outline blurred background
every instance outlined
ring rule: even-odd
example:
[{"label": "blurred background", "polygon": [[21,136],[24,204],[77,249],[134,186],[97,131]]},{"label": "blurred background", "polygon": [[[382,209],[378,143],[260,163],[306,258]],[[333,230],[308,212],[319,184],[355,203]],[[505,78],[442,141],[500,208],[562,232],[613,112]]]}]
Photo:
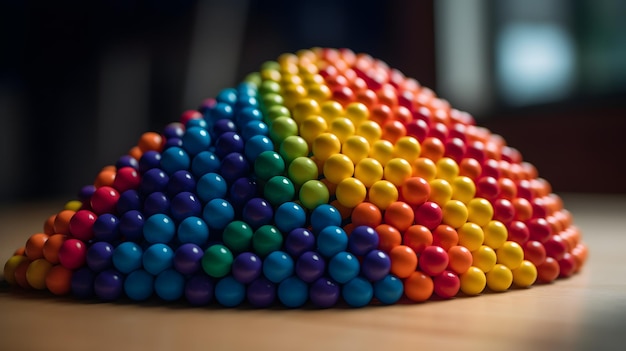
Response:
[{"label": "blurred background", "polygon": [[260,64],[281,54],[315,46],[345,47],[377,57],[431,88],[457,108],[472,113],[480,124],[503,136],[549,180],[556,192],[626,192],[626,174],[623,156],[626,151],[626,69],[626,1],[616,0],[443,0],[433,1],[321,0],[311,1],[265,0],[198,1],[98,0],[82,2],[0,0],[0,204],[33,199],[58,198],[73,199],[82,185],[89,184],[104,165],[112,164],[136,142],[143,131],[159,131],[169,122],[176,121],[184,110],[196,108],[204,98],[213,97],[223,88],[234,86],[247,74],[258,70]]}]

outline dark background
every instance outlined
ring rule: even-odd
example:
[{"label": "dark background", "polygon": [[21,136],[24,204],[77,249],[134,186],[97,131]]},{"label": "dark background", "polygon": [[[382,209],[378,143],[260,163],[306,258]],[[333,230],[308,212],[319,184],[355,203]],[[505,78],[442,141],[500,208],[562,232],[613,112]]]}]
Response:
[{"label": "dark background", "polygon": [[[43,198],[73,198],[80,187],[91,182],[101,167],[113,163],[135,143],[142,132],[150,130],[158,131],[169,122],[177,120],[184,110],[196,108],[203,99],[214,96],[222,89],[236,84],[248,73],[258,70],[260,64],[281,54],[315,46],[345,47],[377,57],[438,92],[437,65],[437,40],[446,40],[437,35],[436,7],[432,1],[346,1],[320,0],[313,2],[279,0],[219,1],[94,1],[82,2],[10,1],[0,0],[0,13],[0,203]],[[521,151],[526,160],[536,165],[541,175],[551,182],[555,191],[580,192],[626,192],[626,174],[624,163],[626,120],[625,88],[616,84],[600,93],[582,93],[579,88],[560,100],[520,106],[510,106],[499,101],[497,91],[489,108],[474,114],[480,124],[504,136],[508,143]],[[488,40],[497,32],[500,18],[488,5]],[[574,35],[585,38],[586,33],[595,33],[593,22],[573,26]],[[589,1],[576,1],[562,5],[579,11],[589,5]],[[617,0],[598,2],[616,7]],[[485,49],[491,58],[493,46]],[[615,39],[624,33],[611,33]]]}]

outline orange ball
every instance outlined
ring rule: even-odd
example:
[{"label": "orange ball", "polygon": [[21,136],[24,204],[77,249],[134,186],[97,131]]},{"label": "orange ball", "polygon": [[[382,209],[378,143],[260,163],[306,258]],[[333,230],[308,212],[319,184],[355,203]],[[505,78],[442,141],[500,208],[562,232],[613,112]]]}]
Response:
[{"label": "orange ball", "polygon": [[416,253],[410,247],[403,245],[398,245],[391,250],[389,254],[391,261],[391,273],[395,274],[398,278],[406,278],[410,276],[415,271],[417,267],[418,259]]},{"label": "orange ball", "polygon": [[115,169],[105,168],[99,172],[94,181],[94,186],[98,188],[102,186],[112,186],[114,182],[117,173]]},{"label": "orange ball", "polygon": [[464,273],[472,266],[473,262],[473,257],[471,252],[464,246],[457,245],[449,248],[448,253],[449,260],[448,269],[460,275]]},{"label": "orange ball", "polygon": [[413,210],[407,203],[400,201],[396,201],[388,206],[385,211],[383,217],[385,223],[393,226],[401,232],[406,231],[414,222],[414,214]]},{"label": "orange ball", "polygon": [[527,199],[523,198],[516,198],[512,200],[515,211],[515,220],[521,221],[525,221],[531,218],[533,209],[531,203]]},{"label": "orange ball", "polygon": [[49,235],[42,233],[37,233],[30,236],[27,240],[25,246],[25,255],[31,260],[35,260],[43,257],[43,248],[46,242],[49,238]]},{"label": "orange ball", "polygon": [[386,120],[382,126],[382,139],[387,140],[394,144],[402,137],[403,137],[407,134],[406,128],[402,122],[394,119],[389,119],[391,120]]},{"label": "orange ball", "polygon": [[434,231],[432,231],[433,239],[433,245],[439,246],[443,248],[443,249],[447,251],[454,246],[458,245],[458,234],[456,230],[452,227],[445,224],[441,224],[436,227]]},{"label": "orange ball", "polygon": [[434,289],[434,284],[432,278],[424,273],[420,271],[414,271],[409,277],[405,279],[404,284],[404,291],[406,296],[410,299],[417,302],[422,302],[428,300],[432,296]]},{"label": "orange ball", "polygon": [[57,265],[52,267],[46,276],[45,281],[46,286],[50,292],[56,295],[65,295],[69,293],[71,289],[71,282],[73,271],[60,265]]},{"label": "orange ball", "polygon": [[152,150],[157,151],[161,151],[163,144],[163,139],[161,135],[155,132],[146,132],[141,135],[137,145],[142,152],[144,152]]},{"label": "orange ball", "polygon": [[30,260],[24,260],[24,261],[18,264],[14,271],[14,277],[15,281],[18,285],[19,286],[24,289],[32,289],[32,288],[28,282],[26,275],[27,271],[28,268],[31,262]]},{"label": "orange ball", "polygon": [[52,214],[54,215],[49,216],[44,223],[43,228],[43,232],[46,234],[51,235],[55,233],[54,228],[54,223],[56,216],[56,214]]},{"label": "orange ball", "polygon": [[432,161],[436,162],[444,156],[445,151],[445,147],[443,143],[440,139],[433,137],[427,137],[423,142],[421,146],[421,152],[420,156],[431,159]]},{"label": "orange ball", "polygon": [[70,210],[62,210],[56,215],[54,223],[54,233],[65,234],[70,234],[69,229],[69,223],[71,219],[74,215],[76,211]]},{"label": "orange ball", "polygon": [[378,248],[384,252],[388,253],[395,247],[401,244],[402,240],[402,236],[398,230],[394,227],[390,225],[386,224],[382,224],[374,228],[379,236],[379,244]]},{"label": "orange ball", "polygon": [[411,248],[416,254],[420,254],[427,246],[431,246],[433,242],[433,236],[430,230],[426,226],[416,224],[409,227],[403,234],[402,243],[407,246]]},{"label": "orange ball", "polygon": [[58,253],[63,243],[66,239],[66,234],[56,234],[49,236],[43,247],[43,257],[51,263],[55,264],[59,263],[58,257]]},{"label": "orange ball", "polygon": [[369,202],[362,202],[355,207],[352,211],[352,222],[355,226],[359,226],[363,225],[368,226],[374,228],[378,226],[382,223],[382,213],[379,208],[375,205]]},{"label": "orange ball", "polygon": [[400,190],[403,201],[413,206],[418,206],[422,204],[427,201],[430,196],[430,186],[428,182],[423,178],[419,177],[411,177],[406,179]]},{"label": "orange ball", "polygon": [[468,177],[473,180],[475,180],[481,175],[482,171],[482,167],[480,163],[476,159],[472,158],[464,158],[459,165],[459,175]]},{"label": "orange ball", "polygon": [[143,151],[138,147],[140,146],[134,146],[129,150],[128,154],[135,159],[138,160],[142,157],[143,153]]},{"label": "orange ball", "polygon": [[13,255],[18,256],[24,256],[25,254],[25,247],[23,246],[18,248],[14,251]]}]

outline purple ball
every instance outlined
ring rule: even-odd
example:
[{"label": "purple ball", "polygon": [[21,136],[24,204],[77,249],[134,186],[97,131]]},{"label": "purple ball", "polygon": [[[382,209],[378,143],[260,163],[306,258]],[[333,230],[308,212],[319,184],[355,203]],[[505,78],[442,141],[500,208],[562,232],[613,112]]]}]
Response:
[{"label": "purple ball", "polygon": [[86,185],[81,188],[78,194],[78,199],[84,203],[89,203],[90,200],[96,189],[95,185]]},{"label": "purple ball", "polygon": [[367,255],[365,255],[361,263],[361,272],[363,276],[371,282],[375,282],[382,279],[389,273],[391,266],[391,262],[390,258],[387,254],[380,250],[375,249],[370,251]]},{"label": "purple ball", "polygon": [[201,262],[203,255],[203,251],[198,245],[191,243],[187,243],[180,246],[175,252],[173,260],[173,264],[174,268],[181,274],[188,275],[196,273],[201,267]]},{"label": "purple ball", "polygon": [[259,277],[247,286],[247,300],[252,306],[261,308],[269,306],[273,304],[276,298],[276,285],[263,277]]},{"label": "purple ball", "polygon": [[162,192],[158,191],[150,194],[145,198],[143,206],[143,212],[146,218],[152,215],[161,213],[166,214],[170,214],[170,201],[166,194]]},{"label": "purple ball", "polygon": [[142,210],[142,200],[138,191],[133,189],[129,189],[121,193],[117,203],[116,208],[118,213],[122,214],[131,210]]},{"label": "purple ball", "polygon": [[181,192],[174,196],[174,197],[171,201],[170,208],[172,216],[175,220],[180,221],[188,217],[195,216],[197,217],[201,215],[202,211],[202,205],[199,198],[193,193],[189,192]]},{"label": "purple ball", "polygon": [[182,123],[178,122],[172,122],[165,126],[164,130],[163,131],[163,136],[168,139],[174,137],[181,138],[184,134],[186,128],[185,127]]},{"label": "purple ball", "polygon": [[167,187],[167,192],[169,196],[173,196],[181,192],[191,192],[195,191],[196,187],[196,181],[193,175],[189,171],[183,170],[179,170],[174,173],[170,178]]},{"label": "purple ball", "polygon": [[113,214],[106,213],[100,215],[96,220],[92,228],[94,235],[94,239],[101,241],[112,242],[117,241],[120,237],[121,233],[119,228],[120,224],[120,220]]},{"label": "purple ball", "polygon": [[117,299],[121,296],[123,292],[123,288],[124,278],[123,274],[118,271],[113,269],[109,269],[102,272],[98,273],[94,281],[94,291],[97,297],[103,300],[108,301],[112,301]]},{"label": "purple ball", "polygon": [[233,132],[237,132],[237,127],[234,121],[233,121],[229,119],[220,119],[215,122],[212,129],[212,137],[214,138],[218,138],[225,133]]},{"label": "purple ball", "polygon": [[145,220],[144,215],[140,212],[136,210],[132,210],[125,213],[120,217],[119,224],[119,230],[120,234],[124,236],[125,240],[130,241],[137,242],[143,239],[143,225]]},{"label": "purple ball", "polygon": [[161,155],[158,151],[150,150],[143,153],[138,162],[139,165],[138,169],[142,174],[146,172],[151,169],[160,167]]},{"label": "purple ball", "polygon": [[164,149],[166,149],[172,147],[183,147],[183,142],[181,138],[176,137],[172,137],[167,139],[164,145]]},{"label": "purple ball", "polygon": [[72,274],[71,283],[71,290],[73,295],[78,298],[81,299],[91,298],[94,293],[94,287],[95,273],[87,267],[84,267],[77,270]]},{"label": "purple ball", "polygon": [[297,276],[303,281],[307,283],[311,283],[322,277],[325,271],[326,263],[323,257],[319,253],[312,251],[307,251],[302,254],[298,259],[296,263],[295,270]]},{"label": "purple ball", "polygon": [[296,228],[289,232],[285,240],[285,249],[293,258],[298,257],[306,251],[310,251],[315,249],[316,239],[312,232],[305,228]]},{"label": "purple ball", "polygon": [[250,173],[250,164],[242,154],[237,152],[234,152],[227,155],[223,158],[220,166],[219,173],[226,180],[228,184],[232,184],[236,179],[246,176]]},{"label": "purple ball", "polygon": [[326,277],[318,278],[310,287],[309,295],[311,302],[316,306],[322,308],[328,308],[334,306],[338,302],[340,295],[340,289],[339,285]]},{"label": "purple ball", "polygon": [[348,247],[349,251],[358,256],[362,256],[377,248],[379,243],[379,237],[377,232],[372,228],[368,226],[356,226],[351,233],[348,239]]},{"label": "purple ball", "polygon": [[169,182],[169,176],[162,170],[158,168],[151,168],[145,172],[142,176],[141,182],[139,186],[139,190],[141,193],[146,195],[154,192],[161,191],[159,192],[165,191]]},{"label": "purple ball", "polygon": [[214,294],[214,283],[212,279],[205,274],[197,274],[188,279],[185,285],[184,293],[185,297],[190,304],[196,306],[206,305],[212,301]]},{"label": "purple ball", "polygon": [[232,205],[236,208],[241,208],[250,200],[258,195],[258,186],[255,180],[251,178],[245,177],[241,177],[233,182],[230,188],[229,199]]},{"label": "purple ball", "polygon": [[86,255],[86,262],[88,267],[95,272],[100,272],[113,267],[112,257],[113,257],[114,246],[107,242],[102,241],[100,242],[96,242],[88,248]]},{"label": "purple ball", "polygon": [[237,153],[242,153],[244,149],[244,140],[238,133],[229,131],[224,133],[219,136],[215,142],[215,153],[218,157],[222,158],[229,154],[236,152]]},{"label": "purple ball", "polygon": [[262,198],[255,197],[249,200],[246,204],[243,209],[243,220],[247,223],[255,230],[264,225],[269,224],[272,222],[274,214],[273,208],[269,202]]},{"label": "purple ball", "polygon": [[116,169],[119,169],[125,167],[131,167],[137,170],[139,169],[139,162],[133,157],[129,155],[124,155],[120,157],[116,163]]},{"label": "purple ball", "polygon": [[236,257],[233,262],[231,268],[233,277],[238,281],[244,284],[250,283],[256,279],[261,275],[262,271],[262,261],[256,254],[249,252],[243,252]]}]

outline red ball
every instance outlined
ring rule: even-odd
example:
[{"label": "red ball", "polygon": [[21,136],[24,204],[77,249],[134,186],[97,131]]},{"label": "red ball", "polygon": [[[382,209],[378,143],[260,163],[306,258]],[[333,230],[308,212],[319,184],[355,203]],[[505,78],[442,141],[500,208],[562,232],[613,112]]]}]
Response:
[{"label": "red ball", "polygon": [[78,210],[72,217],[69,223],[69,231],[74,237],[84,241],[88,241],[93,238],[93,232],[92,228],[97,219],[97,215],[91,211],[85,210]]},{"label": "red ball", "polygon": [[535,266],[539,266],[545,261],[547,256],[545,248],[543,244],[537,241],[531,240],[523,244],[524,254],[524,259],[532,262]]},{"label": "red ball", "polygon": [[521,245],[525,243],[529,240],[530,236],[529,230],[527,226],[524,222],[518,221],[511,221],[508,226],[508,240],[516,242]]},{"label": "red ball", "polygon": [[558,261],[562,259],[568,251],[567,244],[560,235],[556,234],[558,235],[553,235],[546,241],[542,244],[545,248],[547,256],[552,257]]},{"label": "red ball", "polygon": [[455,137],[448,139],[445,143],[445,151],[444,156],[451,158],[457,162],[457,164],[461,162],[466,151],[465,142],[459,138]]},{"label": "red ball", "polygon": [[415,209],[415,223],[422,225],[426,227],[431,230],[434,230],[442,221],[442,211],[440,206],[434,202],[428,201]]},{"label": "red ball", "polygon": [[447,252],[442,248],[438,246],[429,246],[424,249],[421,254],[419,258],[419,266],[421,270],[428,275],[435,276],[441,274],[447,267],[449,262],[449,258]]},{"label": "red ball", "polygon": [[488,176],[484,176],[479,178],[476,182],[476,197],[481,197],[490,200],[496,199],[500,192],[499,184],[496,178]]},{"label": "red ball", "polygon": [[116,205],[119,199],[120,195],[118,191],[112,187],[106,186],[102,186],[96,190],[92,196],[90,201],[91,207],[96,214],[112,213],[115,211]]},{"label": "red ball", "polygon": [[451,298],[457,295],[460,288],[460,280],[457,274],[449,270],[445,270],[444,272],[439,275],[435,276],[433,280],[434,284],[434,290],[435,294],[442,298]]},{"label": "red ball", "polygon": [[123,167],[117,170],[115,179],[112,185],[119,193],[132,189],[137,189],[141,181],[141,178],[138,171],[132,167]]},{"label": "red ball", "polygon": [[69,239],[64,242],[59,251],[58,256],[59,261],[61,265],[71,270],[77,269],[83,266],[85,263],[87,248],[86,244],[82,241],[77,239]]},{"label": "red ball", "polygon": [[574,274],[577,270],[577,264],[575,259],[573,255],[568,252],[564,254],[560,260],[557,260],[559,267],[559,277],[568,277]]},{"label": "red ball", "polygon": [[546,219],[542,218],[533,218],[526,222],[530,235],[530,239],[538,241],[544,243],[550,238],[551,234],[551,228],[549,224]]},{"label": "red ball", "polygon": [[505,224],[509,223],[514,220],[515,214],[515,210],[512,202],[504,198],[499,198],[493,202],[493,206],[494,212],[493,219],[497,220]]},{"label": "red ball", "polygon": [[559,276],[560,272],[560,266],[558,262],[551,257],[547,257],[545,261],[540,265],[536,267],[538,276],[537,277],[537,281],[545,283],[549,283],[555,280]]}]

